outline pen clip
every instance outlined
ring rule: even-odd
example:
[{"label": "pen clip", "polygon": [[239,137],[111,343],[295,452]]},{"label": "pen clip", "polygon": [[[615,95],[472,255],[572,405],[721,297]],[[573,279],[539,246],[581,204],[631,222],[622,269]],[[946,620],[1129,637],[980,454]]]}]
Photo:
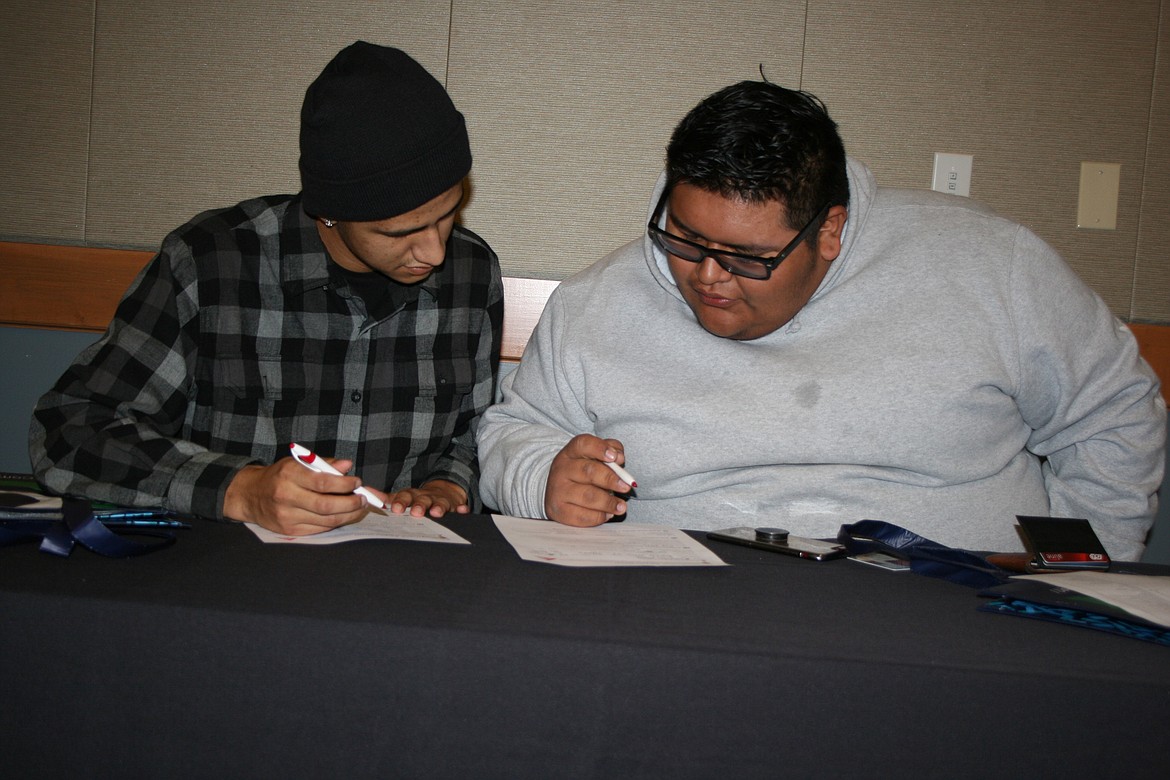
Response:
[{"label": "pen clip", "polygon": [[296,443],[291,443],[289,446],[293,458],[304,465],[311,467],[317,456],[312,451],[305,447]]}]

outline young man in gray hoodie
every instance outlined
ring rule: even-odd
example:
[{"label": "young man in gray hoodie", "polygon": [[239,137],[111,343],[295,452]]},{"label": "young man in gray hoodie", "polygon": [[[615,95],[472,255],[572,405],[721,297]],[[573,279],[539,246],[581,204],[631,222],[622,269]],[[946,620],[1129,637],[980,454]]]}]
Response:
[{"label": "young man in gray hoodie", "polygon": [[[866,166],[846,157],[836,126],[817,98],[767,83],[743,82],[711,95],[682,119],[668,146],[665,172],[650,200],[648,233],[557,287],[519,367],[504,383],[503,402],[487,411],[478,432],[484,502],[506,513],[589,527],[616,517],[699,530],[739,525],[779,525],[803,536],[834,536],[841,525],[867,518],[890,521],[945,544],[979,550],[1018,551],[1015,514],[1087,517],[1115,559],[1139,558],[1154,512],[1163,466],[1166,413],[1157,378],[1139,356],[1134,337],[1048,245],[1026,229],[967,199],[925,191],[879,188]],[[624,464],[638,481],[624,480],[607,464]]]}]

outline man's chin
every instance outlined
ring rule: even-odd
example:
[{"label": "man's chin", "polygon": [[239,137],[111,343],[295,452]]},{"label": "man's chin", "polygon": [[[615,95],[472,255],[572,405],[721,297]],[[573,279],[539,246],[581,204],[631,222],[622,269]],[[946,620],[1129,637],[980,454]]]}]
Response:
[{"label": "man's chin", "polygon": [[392,273],[386,275],[394,281],[408,286],[420,283],[429,278],[436,270],[434,267],[428,267],[424,270],[413,271],[409,268],[401,268]]},{"label": "man's chin", "polygon": [[768,334],[753,332],[749,327],[745,327],[742,323],[733,323],[706,318],[698,317],[699,324],[709,333],[720,338],[739,341],[748,341],[760,338]]}]

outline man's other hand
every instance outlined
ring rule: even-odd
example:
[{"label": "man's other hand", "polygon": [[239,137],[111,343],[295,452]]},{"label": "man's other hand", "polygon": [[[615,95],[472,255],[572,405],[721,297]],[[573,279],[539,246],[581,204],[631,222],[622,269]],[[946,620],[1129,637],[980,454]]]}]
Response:
[{"label": "man's other hand", "polygon": [[623,443],[614,439],[604,440],[590,434],[582,434],[575,437],[554,457],[547,481],[545,497],[545,512],[548,518],[567,525],[585,527],[600,525],[626,512],[626,502],[616,494],[626,494],[632,489],[631,485],[621,480],[605,463],[625,464]]}]

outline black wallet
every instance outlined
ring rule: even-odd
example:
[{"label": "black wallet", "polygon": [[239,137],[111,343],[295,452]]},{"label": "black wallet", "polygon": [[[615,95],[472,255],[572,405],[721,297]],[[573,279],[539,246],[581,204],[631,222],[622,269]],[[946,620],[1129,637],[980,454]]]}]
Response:
[{"label": "black wallet", "polygon": [[1028,565],[1028,571],[1108,570],[1111,560],[1087,519],[1079,519],[1016,515],[1026,545],[1032,555]]}]

